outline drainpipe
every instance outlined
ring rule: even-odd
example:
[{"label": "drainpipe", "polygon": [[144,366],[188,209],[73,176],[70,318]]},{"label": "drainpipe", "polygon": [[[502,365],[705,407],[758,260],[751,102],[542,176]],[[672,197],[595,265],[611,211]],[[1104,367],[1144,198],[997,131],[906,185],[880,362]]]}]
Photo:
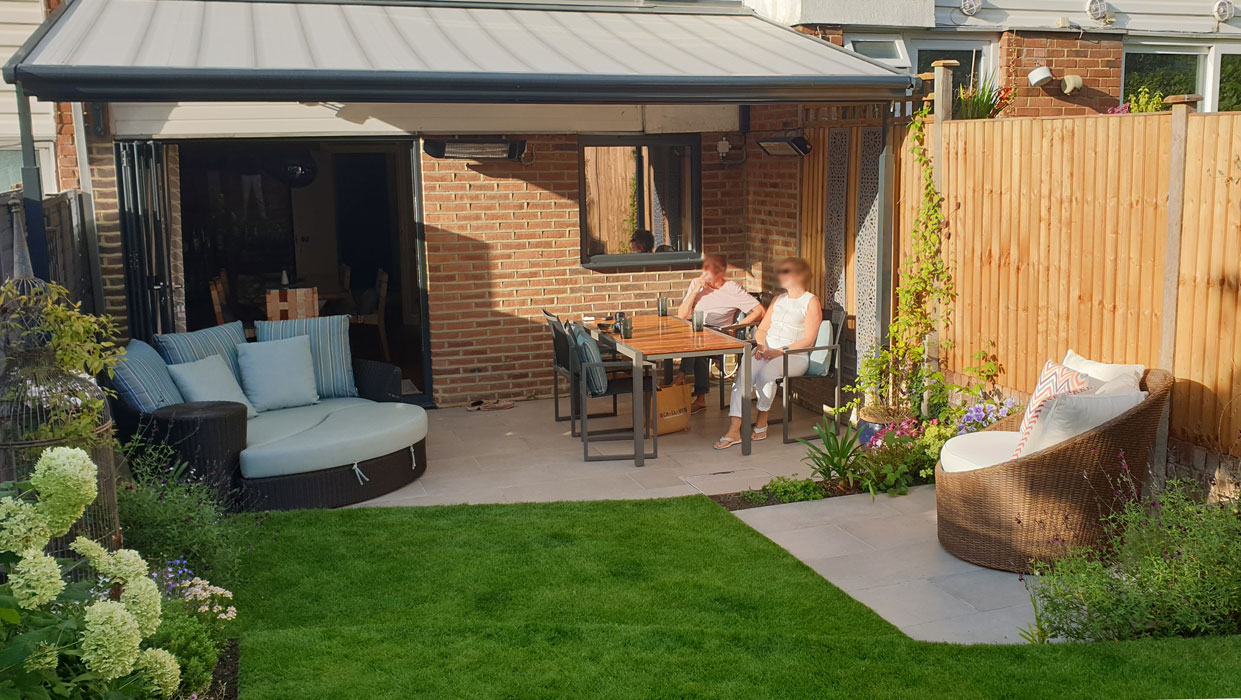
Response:
[{"label": "drainpipe", "polygon": [[30,98],[24,91],[20,81],[14,83],[17,101],[19,128],[23,159],[22,175],[23,193],[23,207],[25,215],[27,240],[32,269],[35,276],[41,279],[48,280],[50,270],[48,249],[44,221],[41,174],[34,142],[31,112]]},{"label": "drainpipe", "polygon": [[90,270],[95,313],[102,313],[104,309],[104,301],[97,231],[93,197],[93,180],[89,158],[83,104],[75,101],[71,105],[74,136],[79,177],[79,188],[82,194],[82,205],[81,209],[83,233],[86,244]]}]

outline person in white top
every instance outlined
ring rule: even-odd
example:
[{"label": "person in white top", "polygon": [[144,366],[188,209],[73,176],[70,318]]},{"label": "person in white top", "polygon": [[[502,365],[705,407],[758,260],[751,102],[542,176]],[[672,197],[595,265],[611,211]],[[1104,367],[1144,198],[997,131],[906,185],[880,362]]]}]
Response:
[{"label": "person in white top", "polygon": [[[760,303],[739,284],[726,279],[727,259],[721,254],[711,254],[704,258],[701,276],[693,280],[677,312],[678,317],[691,321],[694,311],[703,311],[706,325],[721,327],[731,325],[738,322],[737,316],[741,313],[747,314],[740,322],[748,324],[758,319],[763,312]],[[706,397],[710,389],[709,358],[699,357],[682,359],[676,383],[683,383],[686,374],[693,374],[695,399],[691,405],[691,415],[705,411]]]},{"label": "person in white top", "polygon": [[[815,295],[806,290],[812,275],[809,264],[801,258],[788,258],[781,263],[778,269],[780,285],[787,291],[775,300],[767,310],[757,331],[751,371],[756,397],[756,414],[752,440],[761,440],[767,437],[768,413],[774,400],[777,382],[783,374],[783,355],[790,350],[813,347],[822,319],[822,308]],[[739,386],[734,386],[730,410],[730,426],[728,432],[714,444],[714,449],[725,449],[741,441],[742,417],[741,407],[742,393]],[[809,359],[805,353],[789,354],[789,377],[801,376],[808,370]]]}]

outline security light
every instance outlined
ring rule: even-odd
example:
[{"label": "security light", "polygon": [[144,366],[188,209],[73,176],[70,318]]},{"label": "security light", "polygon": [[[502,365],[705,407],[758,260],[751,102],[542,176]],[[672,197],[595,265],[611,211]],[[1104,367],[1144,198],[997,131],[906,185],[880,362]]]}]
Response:
[{"label": "security light", "polygon": [[526,141],[460,141],[426,140],[424,144],[424,152],[431,157],[441,159],[466,159],[473,160],[496,159],[520,160],[525,151]]},{"label": "security light", "polygon": [[757,139],[756,143],[765,154],[772,156],[804,156],[810,153],[812,149],[810,142],[802,136],[787,138]]}]

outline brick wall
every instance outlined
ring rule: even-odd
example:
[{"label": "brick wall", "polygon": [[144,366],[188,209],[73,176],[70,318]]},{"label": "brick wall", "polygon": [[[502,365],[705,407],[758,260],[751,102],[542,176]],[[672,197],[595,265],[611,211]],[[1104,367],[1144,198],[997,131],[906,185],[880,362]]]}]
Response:
[{"label": "brick wall", "polygon": [[79,165],[77,156],[71,104],[67,103],[56,103],[55,107],[54,118],[56,129],[55,152],[57,177],[60,190],[76,189],[79,185]]},{"label": "brick wall", "polygon": [[764,105],[751,107],[750,120],[751,131],[745,179],[746,225],[750,235],[746,239],[746,252],[748,288],[770,290],[776,288],[775,269],[781,259],[797,254],[799,233],[799,181],[802,158],[768,156],[754,143],[754,139],[796,129],[801,126],[801,109],[799,105]]},{"label": "brick wall", "polygon": [[[680,296],[697,269],[652,268],[593,271],[581,268],[578,199],[578,156],[575,138],[567,136],[528,136],[535,161],[529,166],[510,161],[484,162],[422,158],[433,373],[436,399],[440,405],[458,405],[477,398],[544,396],[550,394],[549,339],[541,308],[566,317],[617,310],[652,312],[657,295]],[[718,135],[703,135],[703,243],[705,250],[726,252],[737,266],[745,249],[743,168],[721,165],[714,149]]]},{"label": "brick wall", "polygon": [[129,338],[128,316],[121,237],[117,177],[114,147],[110,140],[88,137],[88,158],[94,192],[95,216],[100,255],[100,264],[106,313],[112,315],[117,322],[123,338]]},{"label": "brick wall", "polygon": [[793,28],[803,33],[829,42],[838,46],[844,46],[843,35],[843,27],[839,25],[806,24],[808,25],[797,25]]},{"label": "brick wall", "polygon": [[[1103,113],[1120,103],[1123,57],[1123,45],[1120,39],[1111,35],[1085,34],[1079,39],[1077,33],[1033,32],[1008,31],[1002,35],[999,52],[1004,84],[1018,87],[1015,100],[1002,115],[1013,117],[1040,116],[1061,116]],[[1039,65],[1050,67],[1055,79],[1043,87],[1030,87],[1026,75]],[[1066,75],[1079,75],[1083,81],[1083,88],[1071,95],[1065,95],[1060,89],[1060,80]]]}]

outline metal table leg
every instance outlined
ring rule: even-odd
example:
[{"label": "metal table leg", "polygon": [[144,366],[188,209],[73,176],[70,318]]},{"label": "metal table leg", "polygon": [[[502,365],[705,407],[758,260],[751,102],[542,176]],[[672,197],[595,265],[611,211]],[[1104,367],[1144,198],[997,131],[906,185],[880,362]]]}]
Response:
[{"label": "metal table leg", "polygon": [[645,449],[644,442],[644,426],[645,422],[644,411],[644,355],[640,352],[635,352],[633,358],[633,386],[632,393],[633,409],[634,461],[637,467],[644,466]]},{"label": "metal table leg", "polygon": [[[752,400],[753,382],[751,376],[751,354],[748,348],[741,351],[740,387],[742,391],[742,454],[748,456],[751,452],[752,418]],[[734,392],[739,388],[734,384]]]}]

